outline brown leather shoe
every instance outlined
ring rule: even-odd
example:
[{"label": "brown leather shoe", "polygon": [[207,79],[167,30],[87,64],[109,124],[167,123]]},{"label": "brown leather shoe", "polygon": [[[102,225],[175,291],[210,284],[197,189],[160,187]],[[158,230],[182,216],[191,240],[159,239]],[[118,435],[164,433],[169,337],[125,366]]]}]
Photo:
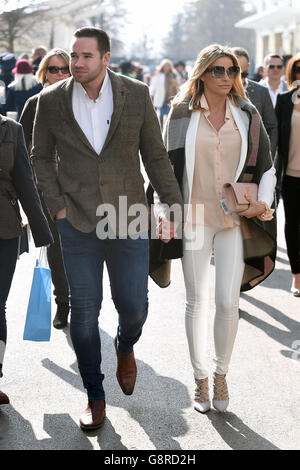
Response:
[{"label": "brown leather shoe", "polygon": [[115,337],[114,342],[115,347],[117,356],[118,364],[116,375],[117,379],[122,390],[125,395],[131,395],[133,392],[135,384],[137,373],[137,369],[134,354],[134,352],[130,353],[131,354],[125,355],[121,354],[117,349],[117,337]]},{"label": "brown leather shoe", "polygon": [[80,425],[81,429],[86,430],[94,430],[99,428],[103,425],[105,417],[105,400],[96,400],[94,401],[89,401],[87,407],[85,411],[80,418]]},{"label": "brown leather shoe", "polygon": [[9,398],[6,394],[0,391],[0,405],[7,404],[9,404],[10,403]]}]

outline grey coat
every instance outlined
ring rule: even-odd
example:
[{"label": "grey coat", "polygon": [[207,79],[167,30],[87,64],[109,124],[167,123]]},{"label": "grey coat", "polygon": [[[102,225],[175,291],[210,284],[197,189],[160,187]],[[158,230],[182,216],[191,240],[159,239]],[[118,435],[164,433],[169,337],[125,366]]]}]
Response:
[{"label": "grey coat", "polygon": [[[241,226],[243,238],[245,268],[241,288],[242,292],[251,289],[269,276],[274,271],[277,246],[276,240],[277,234],[275,217],[271,221],[263,222],[256,218],[250,219],[241,216]],[[244,112],[249,125],[248,130],[246,159],[239,177],[238,182],[259,184],[263,174],[273,166],[270,150],[270,143],[265,129],[256,108],[244,99],[240,99],[238,107]],[[189,107],[190,97],[188,97],[176,107],[171,109],[165,129],[165,142],[174,171],[181,189],[184,194],[183,176],[186,164],[186,135],[192,113]],[[159,240],[151,240],[150,261],[150,274],[153,280],[161,287],[167,287],[170,282],[170,260],[182,257],[183,253],[182,239],[173,239],[167,245]],[[149,203],[152,203],[152,192],[148,190]]]}]

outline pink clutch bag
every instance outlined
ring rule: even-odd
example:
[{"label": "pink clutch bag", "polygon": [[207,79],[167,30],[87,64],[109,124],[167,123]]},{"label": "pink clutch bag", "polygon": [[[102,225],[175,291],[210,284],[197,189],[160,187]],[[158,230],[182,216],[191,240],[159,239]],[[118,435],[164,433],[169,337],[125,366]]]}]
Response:
[{"label": "pink clutch bag", "polygon": [[227,183],[223,185],[223,198],[221,201],[221,205],[225,213],[228,214],[234,212],[240,212],[248,209],[249,203],[245,197],[246,193],[252,200],[257,201],[258,197],[258,185],[254,183]]}]

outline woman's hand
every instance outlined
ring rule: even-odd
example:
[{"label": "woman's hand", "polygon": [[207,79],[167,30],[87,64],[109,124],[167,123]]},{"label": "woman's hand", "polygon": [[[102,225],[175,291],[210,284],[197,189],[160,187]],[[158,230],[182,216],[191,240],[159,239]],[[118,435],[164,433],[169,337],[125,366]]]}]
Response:
[{"label": "woman's hand", "polygon": [[57,214],[56,213],[55,219],[58,220],[65,218],[66,218],[66,208],[61,209]]},{"label": "woman's hand", "polygon": [[249,201],[250,205],[249,206],[245,211],[239,212],[238,213],[239,216],[243,216],[247,218],[251,218],[260,216],[265,213],[267,208],[265,203],[261,201],[253,201],[251,197],[247,194],[245,194],[245,198]]}]

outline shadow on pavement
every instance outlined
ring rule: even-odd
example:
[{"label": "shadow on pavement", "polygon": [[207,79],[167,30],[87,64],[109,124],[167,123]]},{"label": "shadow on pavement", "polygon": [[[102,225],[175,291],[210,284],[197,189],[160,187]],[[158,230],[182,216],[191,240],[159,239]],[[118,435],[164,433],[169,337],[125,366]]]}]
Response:
[{"label": "shadow on pavement", "polygon": [[[175,438],[184,434],[189,430],[182,411],[189,407],[191,403],[187,387],[177,380],[157,374],[151,366],[136,358],[138,373],[134,394],[127,398],[120,389],[115,376],[116,370],[116,356],[113,344],[113,338],[101,329],[102,368],[105,375],[104,386],[106,393],[106,404],[126,410],[131,419],[135,420],[147,435],[156,449],[180,450],[181,448]],[[99,448],[112,450],[125,449],[120,437],[116,432],[110,421],[106,417],[106,424],[99,430],[87,433],[91,436],[98,436]],[[59,366],[46,358],[42,363],[44,367],[74,387],[83,390],[82,382],[77,370],[77,362],[72,365],[74,373]],[[70,348],[72,346],[69,329],[64,329]],[[59,427],[65,428],[64,415],[60,415]],[[87,403],[82,403],[83,411]],[[137,449],[139,440],[137,435]]]},{"label": "shadow on pavement", "polygon": [[80,430],[70,415],[64,414],[44,415],[44,429],[50,437],[44,439],[38,440],[35,435],[34,431],[29,421],[23,418],[21,414],[11,405],[1,406],[0,413],[0,450],[60,450],[69,449],[71,445],[72,449],[93,450],[93,447],[88,439]]},{"label": "shadow on pavement", "polygon": [[290,292],[290,290],[292,283],[292,275],[290,270],[280,269],[279,269],[275,267],[275,269],[273,273],[261,284],[261,287],[284,290],[285,291]]},{"label": "shadow on pavement", "polygon": [[261,319],[254,316],[243,310],[240,310],[240,317],[263,331],[270,337],[290,350],[287,351],[282,349],[281,354],[288,357],[297,359],[296,355],[290,349],[293,348],[300,339],[300,322],[296,321],[284,314],[279,310],[268,304],[243,293],[241,296],[243,298],[256,307],[265,312],[272,318],[283,325],[284,329],[276,327]]},{"label": "shadow on pavement", "polygon": [[252,430],[246,425],[243,422],[238,416],[231,412],[221,413],[211,410],[206,415],[209,420],[210,420],[212,425],[231,449],[236,450],[280,450],[280,449],[264,438]]}]

